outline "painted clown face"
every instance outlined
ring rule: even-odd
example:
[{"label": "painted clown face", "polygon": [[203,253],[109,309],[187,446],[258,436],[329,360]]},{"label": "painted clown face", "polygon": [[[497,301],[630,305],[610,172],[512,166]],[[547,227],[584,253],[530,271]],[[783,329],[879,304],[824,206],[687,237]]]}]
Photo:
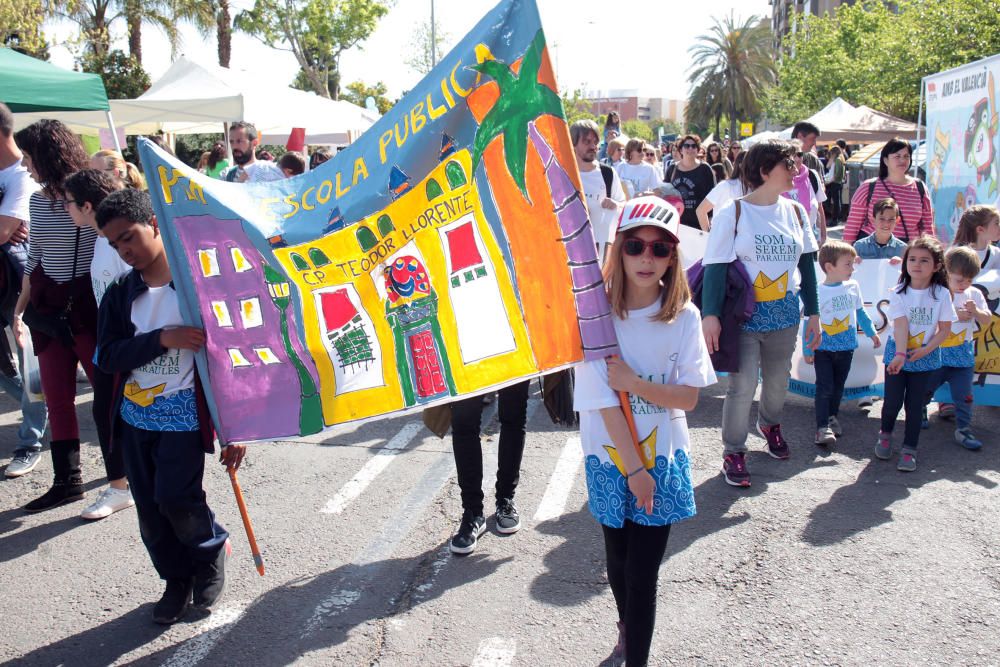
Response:
[{"label": "painted clown face", "polygon": [[394,305],[401,305],[430,296],[431,288],[425,268],[417,258],[409,255],[405,255],[395,259],[392,265],[384,270],[385,284],[388,299]]},{"label": "painted clown face", "polygon": [[967,158],[970,164],[980,168],[990,163],[992,158],[992,144],[989,130],[990,126],[988,105],[985,99],[977,104],[973,113],[970,118],[965,141]]}]

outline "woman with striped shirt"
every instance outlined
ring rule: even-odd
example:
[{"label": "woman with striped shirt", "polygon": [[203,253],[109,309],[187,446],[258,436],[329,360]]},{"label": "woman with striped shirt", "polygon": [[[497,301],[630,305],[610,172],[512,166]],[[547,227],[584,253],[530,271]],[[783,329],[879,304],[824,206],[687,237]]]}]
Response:
[{"label": "woman with striped shirt", "polygon": [[[28,325],[39,364],[42,387],[49,413],[54,482],[51,489],[25,506],[27,512],[43,511],[83,497],[79,432],[75,409],[76,371],[78,362],[92,381],[96,335],[97,309],[91,284],[90,267],[97,235],[93,229],[76,227],[67,211],[67,194],[64,184],[69,175],[88,166],[88,158],[78,138],[63,124],[54,120],[41,120],[17,132],[14,139],[24,155],[23,162],[33,179],[43,187],[30,198],[29,258],[26,265],[21,294],[15,309],[14,333],[20,342],[27,334],[22,316],[30,305]],[[105,461],[109,480],[125,489],[124,466],[119,452],[117,456],[108,455]]]},{"label": "woman with striped shirt", "polygon": [[890,198],[896,200],[900,213],[893,235],[907,243],[923,234],[935,236],[933,207],[927,187],[919,180],[908,175],[911,165],[912,155],[910,143],[895,137],[882,148],[878,177],[864,182],[858,187],[853,195],[847,220],[843,234],[843,241],[853,244],[857,239],[870,235],[874,230],[874,205],[883,199]]}]

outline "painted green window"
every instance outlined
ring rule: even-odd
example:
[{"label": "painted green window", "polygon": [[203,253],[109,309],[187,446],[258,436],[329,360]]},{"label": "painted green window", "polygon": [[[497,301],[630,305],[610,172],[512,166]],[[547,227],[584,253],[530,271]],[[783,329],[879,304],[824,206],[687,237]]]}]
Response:
[{"label": "painted green window", "polygon": [[300,271],[305,271],[310,270],[311,267],[309,265],[302,256],[297,253],[291,253],[290,257],[293,264],[296,269]]},{"label": "painted green window", "polygon": [[445,171],[449,185],[453,188],[467,184],[466,176],[461,166],[456,161],[452,161],[447,164]]},{"label": "painted green window", "polygon": [[442,189],[435,179],[431,179],[427,182],[426,189],[426,196],[429,202],[444,194]]},{"label": "painted green window", "polygon": [[377,221],[377,228],[380,236],[383,237],[387,234],[395,230],[394,225],[388,215],[381,215]]},{"label": "painted green window", "polygon": [[359,225],[356,235],[357,240],[363,250],[366,251],[370,250],[376,246],[378,242],[373,232],[367,227],[363,225]]},{"label": "painted green window", "polygon": [[308,250],[309,258],[316,268],[330,264],[330,260],[327,256],[321,249],[313,247]]}]

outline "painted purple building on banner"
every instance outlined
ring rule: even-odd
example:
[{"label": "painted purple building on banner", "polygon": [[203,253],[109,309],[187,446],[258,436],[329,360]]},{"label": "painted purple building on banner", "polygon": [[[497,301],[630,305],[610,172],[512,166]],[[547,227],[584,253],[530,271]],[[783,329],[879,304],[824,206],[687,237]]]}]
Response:
[{"label": "painted purple building on banner", "polygon": [[[262,257],[245,234],[240,220],[220,220],[210,216],[177,217],[174,222],[192,270],[193,281],[201,298],[200,309],[206,332],[206,350],[216,406],[223,424],[229,425],[230,432],[219,434],[225,442],[268,438],[298,432],[301,402],[299,377],[287,354],[280,327],[280,311],[273,301],[265,282]],[[316,380],[316,372],[298,337],[293,334],[290,342],[301,359],[306,361],[309,374]],[[294,308],[288,308],[289,330],[295,333]]]}]

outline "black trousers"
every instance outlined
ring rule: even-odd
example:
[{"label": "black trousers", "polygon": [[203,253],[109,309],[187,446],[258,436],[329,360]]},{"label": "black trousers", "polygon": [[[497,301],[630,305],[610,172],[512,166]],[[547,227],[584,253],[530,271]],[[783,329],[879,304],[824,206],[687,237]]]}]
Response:
[{"label": "black trousers", "polygon": [[934,371],[918,372],[901,371],[895,375],[885,374],[884,391],[884,399],[881,418],[881,432],[891,433],[901,408],[906,409],[903,447],[917,449],[921,427],[922,415],[927,399],[927,393]]},{"label": "black trousers", "polygon": [[627,663],[629,667],[647,665],[655,620],[657,585],[659,568],[665,553],[671,525],[659,526],[644,526],[625,520],[623,528],[612,528],[602,525],[606,550],[608,579],[614,596],[619,617],[625,628]]},{"label": "black trousers", "polygon": [[[483,472],[483,459],[480,435],[483,406],[481,395],[451,403],[453,449],[464,511],[479,515],[483,514],[484,495],[482,490]],[[513,499],[518,482],[524,446],[529,380],[498,390],[498,414],[500,425],[496,490],[496,499]]]},{"label": "black trousers", "polygon": [[141,538],[161,579],[187,578],[194,575],[197,564],[214,562],[229,533],[215,521],[214,515],[207,503],[202,484],[205,460],[200,432],[160,432],[137,429],[119,419],[116,446],[123,449],[128,477],[138,516]]},{"label": "black trousers", "polygon": [[816,350],[814,354],[815,388],[815,409],[817,429],[827,426],[829,421],[829,417],[839,415],[839,409],[848,375],[851,367],[854,350],[836,351]]},{"label": "black trousers", "polygon": [[107,479],[111,481],[126,477],[123,449],[120,443],[116,447],[111,447],[111,440],[112,412],[114,399],[113,375],[105,373],[95,366],[92,378],[94,396],[92,406],[92,414],[94,421],[105,467]]}]

